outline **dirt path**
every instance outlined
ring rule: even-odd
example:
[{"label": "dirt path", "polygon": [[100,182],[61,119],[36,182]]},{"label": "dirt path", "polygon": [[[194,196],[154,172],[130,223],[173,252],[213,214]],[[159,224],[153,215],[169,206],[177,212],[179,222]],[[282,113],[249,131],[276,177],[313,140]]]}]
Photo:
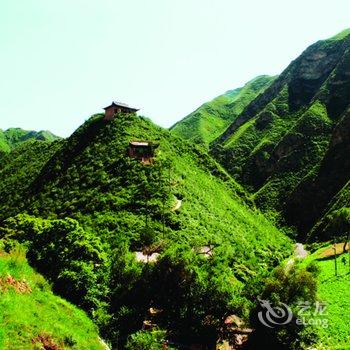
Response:
[{"label": "dirt path", "polygon": [[296,258],[303,259],[308,255],[308,253],[305,249],[303,244],[301,243],[297,243],[295,244],[294,253]]},{"label": "dirt path", "polygon": [[175,204],[172,209],[172,211],[176,211],[180,209],[182,205],[182,200],[178,199],[177,199]]},{"label": "dirt path", "polygon": [[296,259],[304,259],[308,254],[308,253],[305,249],[303,244],[301,243],[296,243],[294,249],[294,257],[290,258],[287,263],[285,267],[286,270],[288,270],[292,267],[295,262]]}]

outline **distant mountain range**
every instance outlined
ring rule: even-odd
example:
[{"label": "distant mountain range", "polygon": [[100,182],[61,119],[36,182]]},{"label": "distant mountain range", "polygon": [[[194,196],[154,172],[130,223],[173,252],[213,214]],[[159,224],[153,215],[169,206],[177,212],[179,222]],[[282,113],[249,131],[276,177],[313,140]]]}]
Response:
[{"label": "distant mountain range", "polygon": [[0,151],[7,152],[11,151],[14,148],[24,142],[29,140],[50,141],[58,140],[61,138],[48,131],[30,131],[24,130],[20,128],[11,128],[6,130],[0,130]]}]

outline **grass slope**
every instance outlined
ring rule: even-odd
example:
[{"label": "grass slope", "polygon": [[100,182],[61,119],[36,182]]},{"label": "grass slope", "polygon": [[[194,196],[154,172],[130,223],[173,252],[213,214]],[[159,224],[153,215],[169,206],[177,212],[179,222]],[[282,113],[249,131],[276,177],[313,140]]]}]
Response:
[{"label": "grass slope", "polygon": [[[0,349],[14,349],[19,350],[42,349],[45,341],[53,346],[44,349],[82,349],[100,350],[104,349],[99,340],[96,327],[84,312],[52,293],[49,285],[42,276],[36,273],[28,264],[22,249],[18,247],[7,253],[3,249],[1,242],[0,245]],[[5,281],[17,281],[13,283],[21,283],[20,287],[11,285]],[[53,347],[54,343],[58,347]]]},{"label": "grass slope", "polygon": [[350,307],[348,301],[350,297],[349,282],[350,278],[349,261],[349,257],[347,254],[339,255],[337,259],[338,275],[335,277],[334,259],[320,259],[320,257],[325,250],[329,250],[330,246],[326,246],[319,249],[308,257],[304,263],[315,261],[320,270],[318,277],[318,299],[326,303],[326,308],[324,313],[321,317],[325,319],[328,324],[328,327],[317,327],[319,338],[316,348],[320,350],[340,350],[350,349],[350,331],[349,327],[350,319]]},{"label": "grass slope", "polygon": [[224,94],[217,97],[209,102],[205,103],[196,110],[170,128],[173,134],[208,146],[210,142],[219,136],[227,127],[243,110],[255,97],[261,93],[270,85],[274,78],[269,76],[264,75],[254,78],[242,87],[229,91]]}]

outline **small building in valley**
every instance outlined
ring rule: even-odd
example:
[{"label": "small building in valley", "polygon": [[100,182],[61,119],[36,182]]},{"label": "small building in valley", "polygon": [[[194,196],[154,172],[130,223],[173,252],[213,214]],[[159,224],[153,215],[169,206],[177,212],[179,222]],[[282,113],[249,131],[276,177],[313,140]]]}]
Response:
[{"label": "small building in valley", "polygon": [[104,108],[105,112],[105,116],[104,120],[109,120],[113,119],[114,115],[120,113],[136,113],[139,109],[131,107],[128,105],[124,103],[118,102],[113,101],[110,105]]},{"label": "small building in valley", "polygon": [[129,157],[138,159],[139,160],[144,164],[151,164],[153,163],[154,151],[154,146],[151,142],[145,141],[131,141],[129,142],[129,146],[128,153]]}]

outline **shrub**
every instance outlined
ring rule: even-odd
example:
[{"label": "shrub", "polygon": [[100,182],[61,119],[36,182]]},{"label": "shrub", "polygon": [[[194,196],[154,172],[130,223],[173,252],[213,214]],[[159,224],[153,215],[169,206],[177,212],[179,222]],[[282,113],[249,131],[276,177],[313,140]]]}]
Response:
[{"label": "shrub", "polygon": [[129,336],[125,349],[129,350],[159,350],[163,349],[163,346],[165,338],[166,332],[161,330],[154,330],[152,331],[140,331],[133,334]]}]

